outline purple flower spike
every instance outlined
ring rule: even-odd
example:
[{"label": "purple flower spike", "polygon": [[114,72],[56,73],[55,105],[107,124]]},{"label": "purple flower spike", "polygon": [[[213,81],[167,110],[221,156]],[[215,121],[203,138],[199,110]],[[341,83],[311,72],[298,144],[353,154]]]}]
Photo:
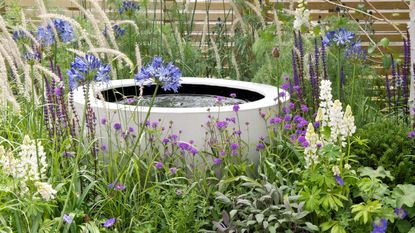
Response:
[{"label": "purple flower spike", "polygon": [[103,227],[108,228],[109,228],[115,224],[116,220],[115,218],[110,218],[103,223]]},{"label": "purple flower spike", "polygon": [[301,111],[305,112],[304,113],[308,112],[308,107],[305,105],[301,105]]},{"label": "purple flower spike", "polygon": [[155,166],[155,167],[159,170],[163,168],[163,163],[161,162],[157,162]]},{"label": "purple flower spike", "polygon": [[72,217],[67,214],[64,214],[63,218],[63,222],[65,222],[67,224],[71,224],[73,220]]},{"label": "purple flower spike", "polygon": [[408,212],[402,207],[400,208],[395,208],[394,211],[395,209],[395,213],[399,218],[399,219],[403,220],[404,218],[408,216]]},{"label": "purple flower spike", "polygon": [[414,138],[415,136],[415,131],[413,130],[409,132],[407,137],[410,138]]},{"label": "purple flower spike", "polygon": [[344,184],[344,181],[340,176],[336,175],[334,176],[337,183],[341,186],[345,185]]}]

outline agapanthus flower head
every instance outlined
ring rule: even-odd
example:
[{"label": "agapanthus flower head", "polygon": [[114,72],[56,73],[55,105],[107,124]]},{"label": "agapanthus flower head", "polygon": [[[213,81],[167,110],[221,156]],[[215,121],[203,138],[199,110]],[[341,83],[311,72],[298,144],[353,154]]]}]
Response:
[{"label": "agapanthus flower head", "polygon": [[97,82],[108,82],[110,77],[109,75],[111,69],[108,64],[102,64],[98,58],[91,54],[86,54],[85,57],[81,57],[77,56],[73,62],[71,62],[71,69],[67,69],[67,75],[69,76],[68,81],[69,85],[72,90],[76,88],[80,84],[84,84],[84,83],[92,81],[91,79]]},{"label": "agapanthus flower head", "polygon": [[23,57],[25,61],[26,60],[29,64],[34,64],[36,62],[40,62],[41,60],[41,54],[36,50],[37,51],[33,51],[25,52]]},{"label": "agapanthus flower head", "polygon": [[115,223],[116,222],[116,218],[111,218],[107,219],[103,224],[103,227],[108,228],[112,227]]},{"label": "agapanthus flower head", "polygon": [[355,61],[365,61],[367,56],[366,52],[361,46],[360,40],[355,42],[352,42],[348,47],[344,54],[347,59],[351,59]]},{"label": "agapanthus flower head", "polygon": [[37,40],[44,46],[48,46],[52,45],[55,41],[53,30],[50,24],[45,26],[39,26],[37,32]]},{"label": "agapanthus flower head", "polygon": [[121,15],[125,13],[129,16],[133,15],[132,14],[140,9],[140,7],[139,3],[131,0],[124,0],[122,3],[121,7],[118,10]]},{"label": "agapanthus flower head", "polygon": [[146,85],[148,86],[154,83],[161,86],[162,89],[166,91],[171,90],[178,93],[178,88],[182,85],[180,84],[182,75],[179,68],[170,63],[165,64],[160,57],[154,57],[152,63],[146,66],[141,68],[140,72],[135,75],[134,78],[140,85]]},{"label": "agapanthus flower head", "polygon": [[387,229],[387,220],[384,218],[381,219],[373,223],[372,226],[374,227],[373,231],[370,232],[373,233],[385,233]]},{"label": "agapanthus flower head", "polygon": [[[125,29],[116,24],[112,26],[112,29],[115,34],[115,38],[118,39],[123,36],[124,36],[125,32]],[[108,31],[107,27],[105,27],[103,32],[104,36],[108,36]]]},{"label": "agapanthus flower head", "polygon": [[27,37],[26,33],[22,30],[14,30],[12,34],[12,36],[13,40],[17,41],[27,38]]},{"label": "agapanthus flower head", "polygon": [[72,26],[68,21],[60,19],[53,19],[52,22],[54,25],[61,41],[65,43],[73,41],[75,38],[75,34]]},{"label": "agapanthus flower head", "polygon": [[325,46],[328,46],[332,44],[332,43],[337,45],[338,46],[344,46],[342,47],[349,45],[355,37],[354,33],[344,28],[339,28],[339,29],[331,31],[330,31],[324,36],[322,41]]}]

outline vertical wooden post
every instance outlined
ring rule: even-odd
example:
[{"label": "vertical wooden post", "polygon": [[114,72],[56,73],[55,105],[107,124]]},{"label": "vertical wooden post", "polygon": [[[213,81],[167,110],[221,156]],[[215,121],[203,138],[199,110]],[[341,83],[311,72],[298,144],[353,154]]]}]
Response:
[{"label": "vertical wooden post", "polygon": [[411,0],[413,1],[410,1],[410,12],[409,31],[410,45],[411,49],[410,53],[411,57],[410,71],[411,69],[410,84],[410,91],[409,108],[411,119],[412,125],[414,125],[415,121],[414,122],[415,116],[414,110],[415,104],[415,100],[414,102],[415,94],[415,81],[414,77],[415,73],[414,74],[415,56],[415,1]]}]

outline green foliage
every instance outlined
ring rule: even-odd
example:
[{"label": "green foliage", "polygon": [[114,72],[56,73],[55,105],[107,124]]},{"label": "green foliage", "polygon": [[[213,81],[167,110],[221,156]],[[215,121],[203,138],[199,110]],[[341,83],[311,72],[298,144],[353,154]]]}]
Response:
[{"label": "green foliage", "polygon": [[408,131],[407,126],[400,123],[392,118],[383,118],[368,124],[357,130],[356,136],[368,140],[367,146],[355,144],[353,145],[352,152],[363,166],[374,167],[381,166],[390,171],[391,175],[395,178],[394,184],[405,183],[415,183],[415,170],[411,168],[415,165],[413,141],[407,138]]}]

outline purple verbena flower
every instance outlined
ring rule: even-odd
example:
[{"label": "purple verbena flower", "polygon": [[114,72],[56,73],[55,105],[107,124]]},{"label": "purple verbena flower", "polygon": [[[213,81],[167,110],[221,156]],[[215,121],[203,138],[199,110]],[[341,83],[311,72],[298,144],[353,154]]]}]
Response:
[{"label": "purple verbena flower", "polygon": [[175,175],[177,173],[177,169],[174,167],[170,167],[172,168],[169,168],[170,173],[173,175]]},{"label": "purple verbena flower", "polygon": [[265,145],[262,143],[258,143],[256,147],[257,152],[258,151],[262,151],[261,150],[265,149]]},{"label": "purple verbena flower", "polygon": [[217,121],[216,124],[216,128],[219,130],[223,130],[227,128],[228,124],[226,121]]},{"label": "purple verbena flower", "polygon": [[155,165],[155,167],[159,170],[163,168],[163,163],[159,161],[159,163],[158,161]]},{"label": "purple verbena flower", "polygon": [[414,138],[415,136],[415,130],[413,130],[409,132],[407,136],[409,138]]},{"label": "purple verbena flower", "polygon": [[121,124],[117,122],[117,124],[116,122],[113,126],[113,128],[117,131],[121,129]]},{"label": "purple verbena flower", "polygon": [[231,93],[230,96],[232,98],[236,98],[236,93]]},{"label": "purple verbena flower", "polygon": [[238,112],[240,108],[241,107],[237,104],[233,105],[233,110],[234,112]]},{"label": "purple verbena flower", "polygon": [[217,165],[221,164],[222,160],[221,158],[214,158],[213,161],[215,165]]}]

